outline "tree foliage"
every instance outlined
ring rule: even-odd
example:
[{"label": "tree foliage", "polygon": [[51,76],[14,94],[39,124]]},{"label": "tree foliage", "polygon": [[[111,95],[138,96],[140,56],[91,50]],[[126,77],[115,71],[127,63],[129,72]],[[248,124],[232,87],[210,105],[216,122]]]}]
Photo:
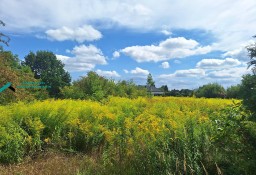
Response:
[{"label": "tree foliage", "polygon": [[149,73],[148,77],[147,78],[147,86],[151,87],[156,85],[155,84],[155,83],[151,74]]},{"label": "tree foliage", "polygon": [[241,92],[240,88],[241,90],[241,85],[238,84],[238,85],[231,86],[227,88],[227,98],[231,98],[240,99],[241,97]]},{"label": "tree foliage", "polygon": [[197,97],[216,98],[224,98],[226,94],[224,87],[223,87],[220,85],[216,83],[209,83],[211,84],[207,84],[200,87],[196,90],[195,95]]},{"label": "tree foliage", "polygon": [[[256,112],[256,41],[254,44],[247,46],[247,50],[249,54],[250,58],[250,60],[248,63],[249,66],[247,67],[253,66],[252,73],[253,71],[253,75],[249,74],[243,76],[241,86],[241,96],[243,100],[243,104],[247,109],[251,110],[254,114],[255,116]],[[255,35],[254,37],[256,37]]]},{"label": "tree foliage", "polygon": [[60,88],[70,85],[71,79],[70,74],[66,71],[64,69],[64,64],[59,60],[57,60],[57,58],[52,52],[46,51],[39,51],[35,53],[31,52],[26,56],[25,57],[25,61],[21,64],[29,66],[33,72],[36,79],[41,79],[47,85],[51,87],[47,89],[51,97],[59,97],[60,93]]},{"label": "tree foliage", "polygon": [[[253,66],[254,66],[253,69],[253,73],[256,74],[256,42],[254,42],[254,44],[247,46],[247,50],[249,54],[250,60],[248,63],[248,67]],[[253,37],[256,38],[256,35]]]},{"label": "tree foliage", "polygon": [[246,108],[250,110],[254,113],[256,114],[256,75],[252,75],[248,74],[243,76],[241,87],[241,95],[243,99],[243,104]]},{"label": "tree foliage", "polygon": [[[1,61],[0,68],[0,87],[7,83],[7,82],[11,82],[14,88],[19,85],[23,82],[27,81],[31,82],[35,82],[39,81],[34,78],[31,70],[29,67],[20,65],[19,61],[18,56],[9,51],[4,51],[4,49],[0,50],[0,63]],[[8,89],[0,94],[0,104],[7,104],[11,102],[16,102],[22,100],[27,100],[38,99],[47,98],[47,92],[43,89],[19,89],[17,87],[15,93],[11,91]]]},{"label": "tree foliage", "polygon": [[135,98],[139,96],[146,96],[146,90],[145,88],[141,88],[137,86],[131,81],[120,81],[116,83],[112,80],[107,79],[104,77],[97,74],[96,72],[91,71],[87,73],[87,76],[82,77],[78,80],[73,82],[73,85],[69,87],[65,87],[61,89],[61,93],[63,98],[80,99],[90,99],[94,100],[99,101],[110,96],[115,96],[124,97]]}]

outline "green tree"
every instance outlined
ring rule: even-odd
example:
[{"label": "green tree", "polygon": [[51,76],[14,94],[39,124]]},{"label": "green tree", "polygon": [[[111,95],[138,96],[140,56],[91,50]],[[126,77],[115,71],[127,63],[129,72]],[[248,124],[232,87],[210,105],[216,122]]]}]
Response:
[{"label": "green tree", "polygon": [[240,87],[241,89],[241,85],[237,84],[239,85],[232,86],[227,88],[227,98],[233,98],[240,99],[241,97],[241,93],[240,95],[241,92]]},{"label": "green tree", "polygon": [[11,82],[12,86],[16,89],[15,93],[9,90],[8,89],[0,94],[0,104],[7,104],[11,102],[14,102],[22,100],[32,100],[36,98],[37,99],[44,99],[48,97],[48,93],[43,89],[34,89],[30,88],[30,89],[15,88],[16,86],[20,85],[21,82],[29,81],[30,82],[34,82],[41,81],[35,79],[31,70],[28,66],[21,66],[17,55],[14,55],[12,52],[8,51],[1,50],[0,53],[0,87],[7,83],[7,82]]},{"label": "green tree", "polygon": [[155,81],[154,83],[153,78],[151,74],[152,73],[149,73],[147,79],[147,86],[152,87],[150,86],[155,86]]},{"label": "green tree", "polygon": [[14,69],[21,69],[20,61],[18,57],[18,55],[14,55],[11,51],[6,51],[2,49],[4,48],[0,48],[0,56],[3,58],[1,64],[8,66]]},{"label": "green tree", "polygon": [[226,93],[224,88],[220,85],[216,83],[209,83],[211,84],[204,85],[198,88],[198,90],[196,90],[195,95],[197,97],[215,98],[221,98],[225,97]]},{"label": "green tree", "polygon": [[46,51],[38,51],[36,54],[32,52],[31,52],[26,56],[25,57],[25,61],[21,64],[29,66],[33,72],[36,79],[41,79],[47,85],[51,87],[47,89],[51,97],[59,97],[60,95],[60,88],[70,85],[71,79],[70,74],[66,71],[64,69],[64,65],[59,59],[58,61],[56,57],[52,52]]},{"label": "green tree", "polygon": [[168,86],[166,85],[162,85],[161,88],[166,94],[169,90],[168,91]]},{"label": "green tree", "polygon": [[98,75],[96,72],[91,71],[87,73],[87,76],[81,78],[73,83],[75,87],[76,87],[81,90],[84,95],[84,98],[89,99],[98,100],[98,101],[103,99],[103,98],[107,97],[107,92],[109,89],[107,88],[108,82],[108,80],[103,77]]},{"label": "green tree", "polygon": [[252,75],[248,74],[243,76],[241,86],[241,90],[240,90],[243,101],[244,102],[242,102],[245,107],[250,110],[255,114],[256,114],[256,75]]},{"label": "green tree", "polygon": [[[253,73],[256,74],[256,42],[254,42],[254,44],[247,46],[247,50],[249,54],[250,60],[248,63],[248,67],[253,66],[254,66],[253,69]],[[253,37],[256,38],[256,35]]]},{"label": "green tree", "polygon": [[[255,114],[256,114],[256,59],[256,41],[254,44],[247,46],[247,50],[249,54],[250,60],[248,63],[248,68],[251,66],[253,66],[252,73],[253,71],[253,75],[249,74],[243,76],[241,86],[241,90],[240,90],[243,101],[242,102],[245,107],[250,110]],[[256,37],[255,35],[254,37]]]}]

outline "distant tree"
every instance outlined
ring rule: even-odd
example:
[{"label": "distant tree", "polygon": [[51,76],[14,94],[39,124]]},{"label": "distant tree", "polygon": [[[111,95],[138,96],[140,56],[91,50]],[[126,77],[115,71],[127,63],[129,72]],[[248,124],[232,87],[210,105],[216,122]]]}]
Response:
[{"label": "distant tree", "polygon": [[198,88],[195,93],[195,96],[198,97],[215,98],[224,98],[226,94],[225,89],[220,85],[216,83],[209,83],[211,84],[204,85]]},{"label": "distant tree", "polygon": [[241,89],[241,85],[237,84],[239,85],[232,86],[227,88],[227,98],[233,98],[240,99],[241,97],[241,93],[240,95],[241,92],[240,87]]},{"label": "distant tree", "polygon": [[181,89],[180,92],[181,96],[187,97],[191,97],[193,95],[193,91],[188,89]]},{"label": "distant tree", "polygon": [[127,81],[123,80],[116,83],[112,80],[107,79],[97,74],[96,72],[91,71],[87,73],[87,75],[75,81],[74,81],[72,86],[65,87],[61,89],[61,93],[63,98],[82,99],[90,99],[98,101],[100,101],[109,96],[118,96],[122,97],[135,98],[139,96],[146,96],[147,94],[146,88],[141,87],[134,85],[136,84],[132,81]]},{"label": "distant tree", "polygon": [[152,87],[152,86],[155,87],[155,81],[154,83],[153,78],[150,72],[147,78],[147,86]]},{"label": "distant tree", "polygon": [[74,81],[73,85],[79,89],[79,94],[81,91],[84,95],[82,96],[86,99],[91,99],[99,101],[106,97],[107,97],[107,90],[108,80],[103,77],[98,75],[96,72],[91,71],[87,73],[87,76],[81,77],[79,80],[75,81]]},{"label": "distant tree", "polygon": [[[0,33],[0,42],[4,43],[6,46],[10,46],[9,45],[10,38],[6,35],[1,32]],[[5,26],[5,24],[1,19],[0,22],[0,26],[3,25],[1,26]]]},{"label": "distant tree", "polygon": [[164,85],[160,87],[166,94],[169,90],[168,91],[168,86],[166,85]]},{"label": "distant tree", "polygon": [[177,96],[177,97],[181,96],[180,93],[180,91],[175,89],[173,89],[167,94],[170,96]]},{"label": "distant tree", "polygon": [[65,86],[70,85],[71,79],[70,74],[66,71],[64,69],[64,65],[59,59],[58,61],[56,57],[52,52],[46,51],[38,51],[36,54],[32,52],[31,52],[26,56],[25,57],[25,61],[21,64],[29,66],[33,72],[36,79],[40,79],[44,82],[49,86],[52,87],[47,89],[51,97],[59,97],[60,95],[60,88],[61,88]]}]

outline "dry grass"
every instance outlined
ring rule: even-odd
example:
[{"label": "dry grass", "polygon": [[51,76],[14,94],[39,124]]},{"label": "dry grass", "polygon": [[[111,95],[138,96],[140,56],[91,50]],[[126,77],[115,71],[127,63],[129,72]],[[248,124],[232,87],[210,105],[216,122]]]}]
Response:
[{"label": "dry grass", "polygon": [[[91,167],[91,166],[93,162],[92,158],[89,158],[81,155],[69,154],[53,151],[48,151],[39,154],[33,158],[27,157],[23,162],[19,164],[9,165],[0,165],[0,174],[3,175],[69,175],[78,174],[81,170],[85,170],[86,166]],[[86,165],[89,164],[91,165]]]}]

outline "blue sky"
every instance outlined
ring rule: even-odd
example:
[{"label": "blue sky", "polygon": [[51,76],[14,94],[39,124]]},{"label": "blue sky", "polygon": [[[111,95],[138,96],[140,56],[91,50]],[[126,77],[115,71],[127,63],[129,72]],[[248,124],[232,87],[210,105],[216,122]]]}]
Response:
[{"label": "blue sky", "polygon": [[103,76],[117,80],[132,80],[138,84],[145,84],[148,73],[152,74],[157,86],[168,85],[169,89],[179,89],[186,88],[193,89],[206,83],[215,82],[219,83],[226,87],[239,83],[243,74],[250,73],[246,64],[249,60],[245,46],[254,43],[252,36],[256,34],[256,1],[252,0],[237,1],[225,0],[210,0],[206,1],[200,0],[161,0],[155,1],[147,0],[125,0],[121,1],[115,0],[104,1],[100,0],[89,1],[83,0],[46,0],[42,1],[36,0],[1,0],[0,7],[0,19],[6,23],[6,27],[1,27],[1,31],[9,35],[11,39],[10,46],[4,48],[18,55],[21,60],[31,51],[46,50],[52,51],[65,65],[65,69],[69,71],[74,81],[92,70]]}]

